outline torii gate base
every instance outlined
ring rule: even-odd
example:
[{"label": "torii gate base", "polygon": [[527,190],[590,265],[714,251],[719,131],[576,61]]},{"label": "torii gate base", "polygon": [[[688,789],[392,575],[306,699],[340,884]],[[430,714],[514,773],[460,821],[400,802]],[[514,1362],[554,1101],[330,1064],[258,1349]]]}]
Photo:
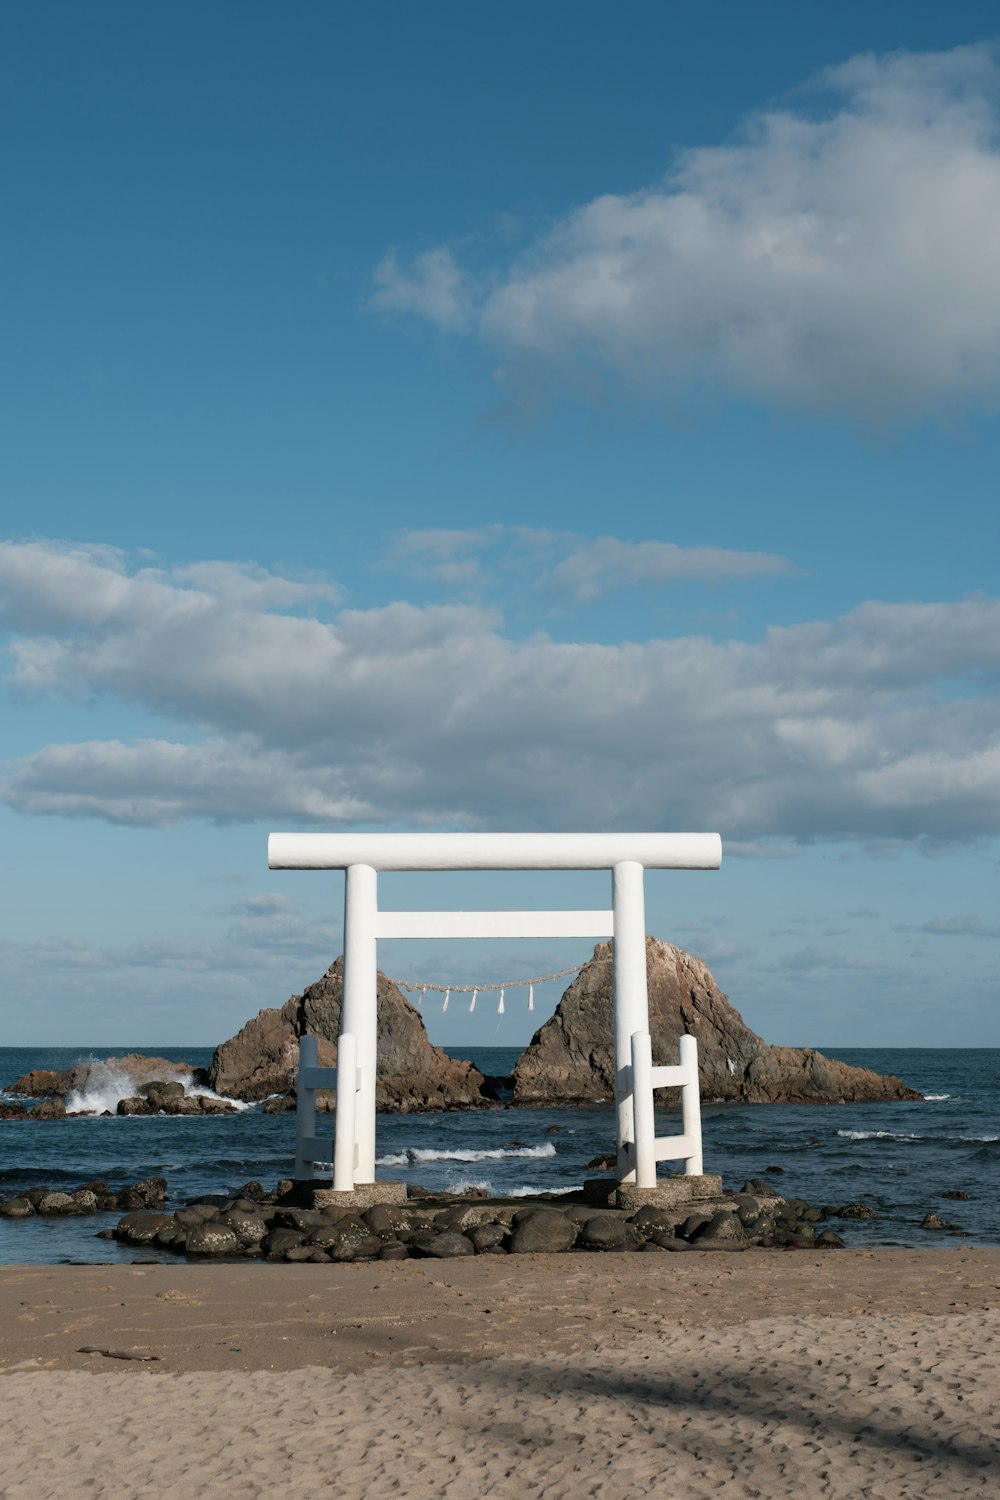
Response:
[{"label": "torii gate base", "polygon": [[[344,975],[337,1070],[318,1068],[315,1038],[303,1037],[300,1043],[295,1181],[308,1185],[330,1146],[315,1137],[315,1090],[336,1083],[337,1099],[332,1188],[329,1202],[358,1205],[360,1191],[372,1204],[406,1197],[402,1184],[375,1183],[375,1101],[377,1018],[377,939],[382,938],[612,937],[612,986],[618,1181],[648,1195],[641,1201],[657,1203],[657,1162],[684,1160],[685,1202],[696,1197],[695,1180],[703,1177],[697,1042],[693,1034],[680,1037],[678,1065],[653,1067],[648,1022],[643,878],[645,869],[710,870],[721,864],[721,839],[714,833],[599,834],[306,834],[280,833],[269,836],[269,868],[345,870]],[[384,912],[378,908],[377,877],[380,870],[611,870],[611,910],[536,912]],[[683,1123],[679,1136],[655,1138],[654,1089],[680,1087]]]}]

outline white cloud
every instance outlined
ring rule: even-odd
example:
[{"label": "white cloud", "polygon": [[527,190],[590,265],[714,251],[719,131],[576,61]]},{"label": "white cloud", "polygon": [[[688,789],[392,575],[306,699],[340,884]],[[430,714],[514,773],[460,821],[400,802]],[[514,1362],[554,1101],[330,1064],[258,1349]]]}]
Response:
[{"label": "white cloud", "polygon": [[582,386],[605,371],[661,401],[708,386],[786,407],[845,412],[862,423],[883,423],[996,404],[1000,381],[1000,289],[995,248],[1000,238],[1000,162],[997,65],[993,49],[976,45],[938,54],[859,57],[818,77],[813,101],[802,91],[791,106],[755,115],[733,143],[681,152],[665,180],[630,195],[605,194],[569,213],[520,255],[475,283],[445,247],[423,255],[406,271],[393,257],[379,267],[376,300],[383,307],[419,314],[449,331],[471,330],[503,354],[511,366]]},{"label": "white cloud", "polygon": [[146,739],[127,744],[114,740],[46,746],[14,763],[4,796],[10,805],[27,812],[74,817],[100,817],[116,824],[166,826],[195,817],[222,822],[288,817],[333,823],[354,822],[373,816],[372,805],[346,793],[338,770],[301,765],[294,756],[264,747],[259,740],[232,738],[191,744]]},{"label": "white cloud", "polygon": [[1000,938],[1000,925],[993,923],[986,923],[978,916],[968,914],[946,917],[930,917],[915,930],[926,934],[942,936]]},{"label": "white cloud", "polygon": [[610,536],[591,538],[578,533],[496,523],[480,528],[410,530],[395,535],[384,564],[410,575],[428,577],[455,589],[482,588],[516,573],[530,578],[536,587],[572,594],[582,603],[615,590],[645,586],[661,587],[694,581],[700,582],[794,574],[799,571],[791,560],[774,554],[701,545],[684,546],[661,540],[630,541]]},{"label": "white cloud", "polygon": [[771,629],[760,641],[715,641],[695,636],[615,644],[508,638],[494,613],[462,605],[344,610],[329,622],[211,600],[192,609],[192,590],[159,576],[123,572],[119,559],[87,557],[89,589],[51,599],[52,557],[41,543],[0,549],[0,592],[13,576],[24,626],[10,644],[10,681],[57,698],[81,693],[154,711],[178,724],[177,738],[48,744],[8,764],[2,795],[18,811],[161,825],[190,817],[347,825],[378,822],[496,827],[718,827],[746,853],[769,854],[795,841],[855,837],[893,847],[912,840],[971,839],[1000,832],[1000,705],[989,689],[1000,669],[1000,601],[987,598],[928,604],[868,604],[835,621]]},{"label": "white cloud", "polygon": [[447,330],[461,330],[466,326],[471,310],[471,289],[468,276],[458,265],[448,247],[438,247],[415,257],[409,271],[401,270],[395,252],[389,252],[379,263],[374,272],[375,289],[371,299],[372,306],[383,311],[416,314]]},{"label": "white cloud", "polygon": [[167,615],[189,622],[219,606],[254,610],[287,609],[319,601],[335,602],[342,594],[337,585],[320,578],[300,580],[272,574],[254,564],[214,561],[200,562],[167,570],[147,567],[129,573],[126,553],[107,545],[42,541],[24,542],[0,541],[0,626],[27,630],[101,626],[106,621],[133,620],[138,626],[151,617],[161,621]]},{"label": "white cloud", "polygon": [[661,541],[630,542],[606,536],[578,546],[551,571],[550,580],[555,587],[570,590],[583,600],[614,589],[650,585],[663,585],[691,581],[708,581],[789,574],[797,571],[789,560],[772,554],[707,546],[683,546]]},{"label": "white cloud", "polygon": [[[280,1004],[293,989],[300,989],[320,976],[343,945],[339,922],[319,922],[304,915],[287,898],[278,905],[271,896],[261,896],[233,921],[202,940],[166,935],[103,946],[63,932],[26,941],[0,939],[0,985],[7,997],[25,997],[21,1009],[26,1015],[38,992],[40,972],[49,975],[51,996],[38,1013],[59,1011],[61,993],[72,996],[64,1017],[70,1040],[87,1041],[88,1046],[121,1045],[123,1014],[135,1020],[152,1046],[168,1041],[172,1035],[182,1044],[214,1044],[244,1023],[259,1007]],[[136,994],[142,994],[141,1014],[136,1012]],[[0,1086],[11,1079],[0,1075]]]}]

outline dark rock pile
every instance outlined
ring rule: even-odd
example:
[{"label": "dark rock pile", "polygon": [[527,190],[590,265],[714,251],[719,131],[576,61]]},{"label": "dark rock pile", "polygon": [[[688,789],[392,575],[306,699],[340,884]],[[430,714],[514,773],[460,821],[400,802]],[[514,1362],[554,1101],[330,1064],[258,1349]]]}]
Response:
[{"label": "dark rock pile", "polygon": [[181,1082],[153,1080],[139,1088],[136,1095],[119,1100],[116,1111],[119,1116],[152,1115],[162,1113],[173,1115],[200,1115],[234,1113],[237,1106],[228,1101],[204,1094],[187,1095]]},{"label": "dark rock pile", "polygon": [[57,1190],[42,1186],[25,1189],[16,1197],[0,1200],[0,1216],[11,1219],[26,1219],[36,1215],[68,1217],[120,1210],[147,1211],[163,1204],[167,1193],[166,1178],[155,1176],[118,1190],[112,1190],[104,1179],[96,1179],[69,1191]]},{"label": "dark rock pile", "polygon": [[0,1120],[11,1121],[27,1120],[36,1121],[62,1119],[68,1117],[65,1102],[60,1098],[43,1096],[37,1104],[8,1103],[0,1104]]},{"label": "dark rock pile", "polygon": [[345,1207],[304,1208],[245,1196],[208,1196],[170,1213],[147,1207],[125,1214],[111,1234],[132,1246],[167,1249],[195,1257],[260,1257],[274,1261],[323,1263],[378,1259],[384,1260],[577,1251],[737,1251],[752,1247],[835,1248],[845,1243],[834,1231],[820,1227],[826,1212],[800,1200],[776,1198],[763,1183],[753,1179],[739,1194],[673,1209],[643,1207],[635,1213],[562,1201],[533,1203],[417,1200],[399,1205],[377,1205],[360,1213]]}]

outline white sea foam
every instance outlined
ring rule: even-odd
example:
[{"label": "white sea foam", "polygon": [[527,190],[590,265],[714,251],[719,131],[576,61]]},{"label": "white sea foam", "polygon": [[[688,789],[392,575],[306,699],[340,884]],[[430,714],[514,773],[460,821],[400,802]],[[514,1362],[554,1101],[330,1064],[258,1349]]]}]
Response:
[{"label": "white sea foam", "polygon": [[490,1196],[494,1195],[492,1182],[488,1179],[474,1179],[459,1178],[449,1180],[448,1187],[448,1192],[454,1194],[462,1194],[474,1192],[481,1192]]},{"label": "white sea foam", "polygon": [[511,1159],[543,1159],[555,1156],[556,1148],[549,1142],[542,1145],[516,1148],[502,1148],[475,1150],[457,1147],[444,1149],[420,1148],[407,1148],[403,1151],[377,1158],[376,1165],[385,1166],[397,1166],[451,1161],[465,1163],[496,1161]]},{"label": "white sea foam", "polygon": [[185,1094],[189,1097],[202,1097],[228,1104],[237,1112],[243,1112],[255,1108],[252,1103],[227,1096],[221,1095],[207,1086],[201,1085],[195,1085],[189,1080],[182,1077],[178,1080],[185,1084]]},{"label": "white sea foam", "polygon": [[837,1137],[854,1140],[887,1139],[898,1141],[916,1142],[925,1138],[919,1135],[885,1131],[867,1131],[837,1130]]},{"label": "white sea foam", "polygon": [[[101,1062],[88,1063],[86,1082],[82,1089],[73,1091],[66,1099],[67,1112],[99,1116],[106,1113],[115,1114],[120,1100],[134,1096],[141,1085],[133,1076],[111,1065]],[[236,1110],[242,1112],[252,1107],[246,1102],[222,1096],[206,1086],[195,1084],[190,1070],[177,1068],[169,1070],[160,1070],[157,1075],[158,1081],[182,1083],[186,1097],[203,1097],[228,1103]]]},{"label": "white sea foam", "polygon": [[924,1097],[925,1102],[937,1102],[950,1100],[952,1096],[946,1093],[944,1094],[925,1094]]},{"label": "white sea foam", "polygon": [[65,1100],[68,1113],[99,1115],[106,1113],[115,1114],[119,1100],[134,1095],[137,1085],[131,1076],[118,1069],[103,1063],[88,1064],[87,1081],[83,1089],[71,1092]]},{"label": "white sea foam", "polygon": [[554,1188],[550,1186],[530,1185],[522,1185],[507,1191],[504,1195],[515,1198],[533,1196],[541,1194],[556,1196],[561,1196],[581,1191],[583,1186],[581,1182],[567,1187]]},{"label": "white sea foam", "polygon": [[[838,1130],[837,1135],[842,1138],[854,1140],[885,1139],[903,1142],[919,1142],[929,1138],[925,1136],[885,1131],[862,1131]],[[1000,1140],[1000,1136],[994,1134],[984,1135],[937,1136],[930,1138],[939,1141],[948,1140],[971,1144],[976,1143],[992,1143]]]}]

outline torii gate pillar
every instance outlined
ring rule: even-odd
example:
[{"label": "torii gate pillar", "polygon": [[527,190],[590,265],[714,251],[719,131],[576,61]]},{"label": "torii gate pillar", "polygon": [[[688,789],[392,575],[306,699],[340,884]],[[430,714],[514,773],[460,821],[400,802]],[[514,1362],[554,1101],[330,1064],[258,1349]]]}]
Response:
[{"label": "torii gate pillar", "polygon": [[355,1143],[354,1181],[371,1184],[375,1177],[376,1085],[377,1057],[377,873],[372,866],[360,863],[347,866],[345,877],[343,996],[341,1014],[341,1033],[356,1037],[358,1082],[355,1110]]}]

